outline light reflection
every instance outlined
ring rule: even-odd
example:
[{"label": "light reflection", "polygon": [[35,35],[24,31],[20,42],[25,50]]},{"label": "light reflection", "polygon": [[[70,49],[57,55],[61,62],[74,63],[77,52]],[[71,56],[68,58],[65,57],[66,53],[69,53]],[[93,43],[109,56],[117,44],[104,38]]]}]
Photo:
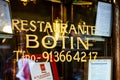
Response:
[{"label": "light reflection", "polygon": [[21,0],[19,1],[23,2],[23,5],[26,6],[28,2],[34,2],[32,3],[36,4],[36,0]]},{"label": "light reflection", "polygon": [[54,36],[57,41],[58,40],[60,39],[61,35],[60,33],[61,25],[62,20],[58,18],[54,20],[56,21],[53,23],[55,23],[54,26],[54,33],[55,31]]},{"label": "light reflection", "polygon": [[13,33],[12,32],[11,26],[6,25],[6,26],[3,27],[3,32],[9,33]]}]

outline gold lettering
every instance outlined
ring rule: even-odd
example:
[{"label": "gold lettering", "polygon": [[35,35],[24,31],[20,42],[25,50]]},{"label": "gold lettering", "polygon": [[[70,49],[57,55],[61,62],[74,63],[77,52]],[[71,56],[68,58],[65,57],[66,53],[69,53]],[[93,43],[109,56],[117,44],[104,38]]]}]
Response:
[{"label": "gold lettering", "polygon": [[86,30],[86,34],[89,35],[89,26],[87,25],[85,26]]},{"label": "gold lettering", "polygon": [[33,32],[37,31],[36,30],[36,24],[35,26],[36,22],[37,21],[32,20],[31,22],[30,20],[30,26],[31,24],[30,30]]},{"label": "gold lettering", "polygon": [[74,33],[77,34],[77,33],[76,29],[74,25],[75,24],[71,24],[70,28],[69,33],[72,31],[76,32]]},{"label": "gold lettering", "polygon": [[84,36],[85,32],[82,26],[80,25],[78,25],[78,34],[80,34],[80,31]]},{"label": "gold lettering", "polygon": [[45,27],[44,32],[47,32],[47,29],[50,29],[50,32],[53,32],[50,22],[46,22],[46,26]]},{"label": "gold lettering", "polygon": [[62,38],[62,49],[65,49],[65,39],[70,37],[64,36],[60,37]]},{"label": "gold lettering", "polygon": [[38,21],[36,22],[41,24],[38,26],[40,26],[40,30],[38,31],[42,32],[43,30],[42,31],[43,26],[42,25],[46,23],[43,21]]},{"label": "gold lettering", "polygon": [[[56,46],[57,42],[55,38],[55,37],[48,35],[47,35],[43,37],[42,40],[42,44],[45,48],[50,49],[52,49]],[[46,43],[46,40],[47,38],[51,38],[53,40],[53,44],[52,42],[48,40]]]},{"label": "gold lettering", "polygon": [[21,20],[21,30],[26,31],[26,32],[30,30],[29,29],[27,26],[28,26],[28,21],[26,20]]},{"label": "gold lettering", "polygon": [[77,37],[77,49],[79,49],[79,44],[81,43],[87,51],[89,48],[89,41],[87,37],[85,42],[83,42],[83,40],[79,37]]},{"label": "gold lettering", "polygon": [[75,49],[72,47],[74,46],[73,43],[73,37],[69,37],[72,39],[70,39],[71,41],[71,49]]},{"label": "gold lettering", "polygon": [[16,53],[16,61],[20,60],[19,59],[19,55],[23,54],[22,55],[23,58],[24,56],[25,51],[14,50],[13,52]]},{"label": "gold lettering", "polygon": [[56,23],[58,22],[54,23],[53,24],[53,29],[55,33],[60,33],[60,23]]},{"label": "gold lettering", "polygon": [[18,24],[20,24],[20,21],[16,19],[12,19],[12,28],[14,31],[16,27],[17,30],[20,30],[20,27],[19,29]]},{"label": "gold lettering", "polygon": [[[31,35],[29,34],[29,35],[28,34],[26,35],[26,46],[27,48],[38,48],[39,47],[39,42],[37,41],[38,40],[38,37],[36,35]],[[32,46],[30,45],[30,42],[34,42],[36,44]],[[30,37],[32,37],[30,38]],[[31,38],[33,38],[31,39]]]},{"label": "gold lettering", "polygon": [[61,23],[61,30],[60,30],[62,34],[62,36],[66,35],[64,34],[68,32],[67,31],[68,24],[66,23]]}]

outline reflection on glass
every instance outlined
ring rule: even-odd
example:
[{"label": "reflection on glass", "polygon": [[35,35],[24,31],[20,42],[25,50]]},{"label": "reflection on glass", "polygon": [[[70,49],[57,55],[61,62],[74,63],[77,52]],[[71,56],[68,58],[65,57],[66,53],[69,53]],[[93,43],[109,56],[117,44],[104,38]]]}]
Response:
[{"label": "reflection on glass", "polygon": [[0,27],[0,31],[4,33],[4,32],[7,33],[12,33],[12,29],[11,20],[9,7],[8,3],[4,1],[0,1],[0,25],[1,23]]}]

